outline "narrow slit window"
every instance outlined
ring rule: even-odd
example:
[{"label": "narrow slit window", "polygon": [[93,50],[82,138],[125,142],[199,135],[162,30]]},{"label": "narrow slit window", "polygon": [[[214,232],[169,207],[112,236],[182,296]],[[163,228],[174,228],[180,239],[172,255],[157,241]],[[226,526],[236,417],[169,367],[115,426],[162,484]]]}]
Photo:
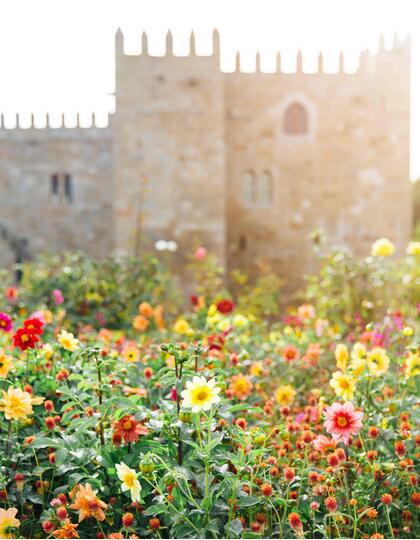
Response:
[{"label": "narrow slit window", "polygon": [[259,199],[262,205],[272,205],[274,196],[274,191],[273,178],[271,172],[265,169],[262,174],[260,179],[259,192]]},{"label": "narrow slit window", "polygon": [[50,192],[52,196],[58,196],[59,192],[59,181],[58,174],[53,174],[50,179]]},{"label": "narrow slit window", "polygon": [[243,182],[243,193],[244,199],[247,204],[254,204],[256,200],[256,182],[255,173],[252,171],[246,171],[244,175]]},{"label": "narrow slit window", "polygon": [[247,240],[245,235],[243,234],[241,234],[239,238],[238,245],[240,251],[245,251],[247,247]]},{"label": "narrow slit window", "polygon": [[66,173],[55,173],[50,176],[50,198],[52,202],[59,203],[71,204],[74,198],[73,187],[73,180],[70,174]]},{"label": "narrow slit window", "polygon": [[73,190],[72,179],[71,175],[65,173],[64,178],[64,198],[66,202],[71,203],[73,202]]}]

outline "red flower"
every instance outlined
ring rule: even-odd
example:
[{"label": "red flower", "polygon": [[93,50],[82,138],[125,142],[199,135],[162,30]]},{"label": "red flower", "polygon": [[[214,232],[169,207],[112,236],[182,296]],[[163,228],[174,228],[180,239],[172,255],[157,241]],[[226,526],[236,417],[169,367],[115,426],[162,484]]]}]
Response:
[{"label": "red flower", "polygon": [[132,513],[128,512],[122,516],[122,523],[125,528],[127,528],[131,526],[134,522],[134,517]]},{"label": "red flower", "polygon": [[295,512],[293,512],[288,515],[289,526],[295,530],[302,530],[303,528],[302,522],[299,515]]},{"label": "red flower", "polygon": [[149,525],[152,530],[158,530],[160,527],[160,521],[158,518],[154,517],[149,520]]},{"label": "red flower", "polygon": [[381,502],[386,505],[390,505],[392,502],[392,496],[388,493],[386,493],[381,496]]},{"label": "red flower", "polygon": [[329,512],[334,512],[336,511],[338,507],[336,499],[333,497],[330,496],[325,499],[325,506]]},{"label": "red flower", "polygon": [[43,334],[43,323],[40,319],[33,317],[35,318],[28,319],[24,321],[24,329],[29,332],[32,333],[39,335]]},{"label": "red flower", "polygon": [[138,442],[140,435],[144,435],[148,434],[148,429],[141,422],[137,421],[133,415],[126,415],[114,424],[114,435],[123,439],[126,444],[130,442]]},{"label": "red flower", "polygon": [[14,346],[20,348],[23,352],[29,348],[34,349],[35,345],[39,340],[38,335],[32,332],[31,332],[24,328],[19,328],[16,332],[13,337],[13,342]]},{"label": "red flower", "polygon": [[223,314],[227,314],[233,311],[234,307],[234,306],[233,302],[227,299],[226,299],[219,301],[216,305],[218,311]]},{"label": "red flower", "polygon": [[295,478],[295,473],[294,469],[290,467],[286,467],[284,470],[284,477],[287,482],[292,482]]},{"label": "red flower", "polygon": [[261,487],[261,491],[264,496],[267,497],[271,497],[273,492],[272,485],[268,483],[264,483]]}]

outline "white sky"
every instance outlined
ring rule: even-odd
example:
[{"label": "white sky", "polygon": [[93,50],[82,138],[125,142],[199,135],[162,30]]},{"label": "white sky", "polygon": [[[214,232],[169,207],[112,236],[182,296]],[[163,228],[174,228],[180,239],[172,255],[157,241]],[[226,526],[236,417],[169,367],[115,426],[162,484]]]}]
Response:
[{"label": "white sky", "polygon": [[408,32],[412,34],[412,113],[411,178],[420,177],[420,0],[142,0],[0,0],[0,112],[5,113],[7,125],[13,127],[16,111],[20,114],[23,122],[28,121],[30,113],[34,113],[36,125],[41,126],[47,110],[57,121],[64,111],[67,125],[71,125],[78,110],[89,126],[89,112],[95,112],[102,123],[106,122],[107,112],[113,112],[114,70],[114,33],[119,25],[124,32],[126,53],[140,52],[140,33],[144,28],[149,34],[149,53],[158,55],[164,53],[165,35],[168,28],[173,30],[175,54],[187,54],[191,28],[196,31],[197,53],[209,53],[211,49],[211,34],[214,27],[221,32],[222,70],[233,70],[236,49],[241,51],[243,70],[253,70],[257,48],[261,51],[263,70],[273,68],[276,49],[282,50],[282,66],[293,72],[297,48],[303,49],[303,70],[315,70],[317,54],[323,50],[325,71],[337,70],[339,50],[344,50],[346,71],[355,70],[360,50],[367,48],[374,52],[377,48],[379,33],[384,33],[386,47],[391,45],[394,32],[404,37]]}]

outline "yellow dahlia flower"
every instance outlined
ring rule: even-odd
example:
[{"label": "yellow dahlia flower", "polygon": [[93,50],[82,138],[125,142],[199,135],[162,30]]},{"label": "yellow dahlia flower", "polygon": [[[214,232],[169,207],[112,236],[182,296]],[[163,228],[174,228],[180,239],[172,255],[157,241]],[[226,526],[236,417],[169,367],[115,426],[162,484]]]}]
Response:
[{"label": "yellow dahlia flower", "polygon": [[296,394],[296,392],[292,386],[288,384],[287,385],[283,385],[278,388],[275,392],[275,398],[277,402],[281,405],[287,405],[291,403],[294,399]]},{"label": "yellow dahlia flower", "polygon": [[10,386],[7,392],[3,390],[2,392],[3,396],[0,400],[0,411],[3,411],[7,420],[22,420],[33,414],[33,405],[40,405],[44,400],[44,398],[34,397],[29,393],[18,388],[14,388]]},{"label": "yellow dahlia flower", "polygon": [[389,368],[390,362],[389,358],[386,354],[386,352],[383,348],[379,347],[375,347],[367,354],[367,363],[370,375],[378,376],[387,372]]},{"label": "yellow dahlia flower", "polygon": [[64,330],[62,330],[57,339],[61,346],[65,349],[71,352],[76,351],[79,347],[79,339],[75,338],[73,334]]},{"label": "yellow dahlia flower", "polygon": [[355,382],[351,376],[340,371],[334,372],[331,380],[330,381],[330,386],[334,389],[336,396],[342,397],[343,401],[351,401],[354,396],[355,386]]}]

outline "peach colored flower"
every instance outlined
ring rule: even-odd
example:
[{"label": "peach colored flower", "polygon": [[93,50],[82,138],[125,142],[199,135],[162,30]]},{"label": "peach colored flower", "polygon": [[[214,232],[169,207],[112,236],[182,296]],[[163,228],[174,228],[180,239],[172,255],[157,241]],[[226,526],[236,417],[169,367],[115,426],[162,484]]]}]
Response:
[{"label": "peach colored flower", "polygon": [[100,521],[105,521],[105,516],[104,509],[106,509],[107,505],[97,497],[90,484],[88,483],[85,485],[80,485],[75,495],[75,501],[69,508],[79,511],[79,522],[90,517],[94,517]]}]

